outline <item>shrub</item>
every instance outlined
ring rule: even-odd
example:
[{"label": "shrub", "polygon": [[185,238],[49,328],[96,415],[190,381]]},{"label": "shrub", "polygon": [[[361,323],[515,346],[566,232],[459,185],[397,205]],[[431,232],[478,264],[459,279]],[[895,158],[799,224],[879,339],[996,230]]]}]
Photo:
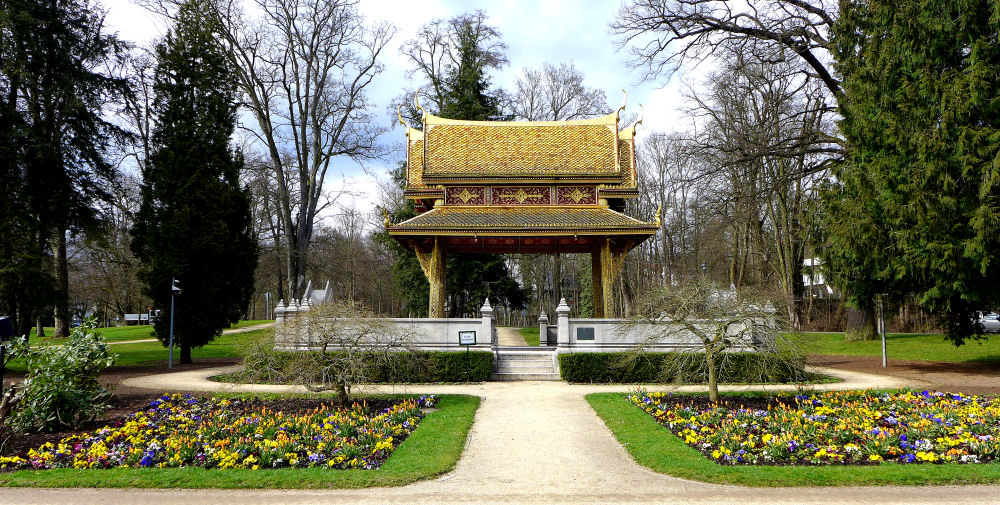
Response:
[{"label": "shrub", "polygon": [[66,345],[48,346],[26,353],[28,375],[20,387],[21,399],[11,418],[12,428],[21,431],[52,431],[62,428],[77,428],[81,423],[94,419],[109,407],[107,401],[111,396],[99,381],[100,374],[113,363],[114,357],[109,351],[101,333],[95,330],[96,324],[91,318],[78,327],[74,328]]},{"label": "shrub", "polygon": [[[423,383],[446,382],[482,382],[488,380],[493,371],[493,353],[488,351],[450,352],[408,350],[399,350],[386,353],[381,352],[375,353],[355,352],[355,356],[364,370],[365,383]],[[303,365],[299,360],[340,360],[342,351],[328,351],[324,353],[305,351],[290,352],[274,350],[274,334],[267,334],[261,338],[249,343],[242,351],[244,368],[237,379],[253,383],[295,383]]]},{"label": "shrub", "polygon": [[[705,383],[708,379],[708,368],[704,360],[693,353],[647,353],[641,354],[616,352],[612,353],[572,353],[559,355],[561,377],[569,382],[588,383]],[[776,358],[768,353],[725,353],[719,365],[720,382],[737,383],[775,383],[802,382],[813,378],[804,369],[804,359]]]},{"label": "shrub", "polygon": [[431,352],[426,354],[430,363],[427,379],[420,382],[482,382],[488,380],[493,371],[493,353],[488,351],[468,351],[466,352]]}]

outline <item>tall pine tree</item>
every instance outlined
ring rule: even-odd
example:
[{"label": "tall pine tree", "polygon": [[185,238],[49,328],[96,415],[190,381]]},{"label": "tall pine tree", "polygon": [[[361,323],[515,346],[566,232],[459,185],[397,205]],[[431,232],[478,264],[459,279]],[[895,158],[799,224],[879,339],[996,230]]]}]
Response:
[{"label": "tall pine tree", "polygon": [[843,82],[840,128],[848,145],[848,156],[835,173],[838,183],[829,195],[830,222],[828,264],[837,284],[859,299],[878,293],[900,296],[911,293],[925,309],[940,315],[949,339],[957,345],[978,332],[976,311],[995,310],[1000,304],[1000,167],[1000,12],[994,0],[916,0],[908,2],[876,1],[845,2],[834,29],[833,50]]},{"label": "tall pine tree", "polygon": [[[249,301],[258,254],[252,231],[248,192],[240,186],[239,176],[244,159],[229,146],[235,123],[235,80],[223,50],[214,40],[218,31],[207,0],[190,0],[180,5],[174,28],[156,48],[157,64],[154,87],[156,125],[153,132],[151,154],[143,175],[142,202],[133,231],[132,249],[143,264],[140,274],[154,303],[166,315],[170,307],[171,279],[176,277],[183,292],[176,297],[174,340],[180,348],[181,363],[191,363],[191,349],[208,343],[239,318]],[[166,344],[170,317],[159,317],[155,323],[155,336]]]}]

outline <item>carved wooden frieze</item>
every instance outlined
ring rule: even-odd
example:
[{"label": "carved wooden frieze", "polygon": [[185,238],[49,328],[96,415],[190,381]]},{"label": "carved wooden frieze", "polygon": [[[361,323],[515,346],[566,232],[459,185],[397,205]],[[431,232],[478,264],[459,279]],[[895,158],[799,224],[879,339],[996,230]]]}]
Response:
[{"label": "carved wooden frieze", "polygon": [[548,205],[552,203],[551,188],[547,186],[495,186],[491,188],[491,203],[495,205]]},{"label": "carved wooden frieze", "polygon": [[450,205],[486,205],[486,188],[483,186],[459,186],[457,187],[448,187],[446,190],[446,203]]},{"label": "carved wooden frieze", "polygon": [[595,187],[591,186],[556,186],[556,192],[557,196],[556,203],[559,205],[576,205],[597,204],[597,191]]}]

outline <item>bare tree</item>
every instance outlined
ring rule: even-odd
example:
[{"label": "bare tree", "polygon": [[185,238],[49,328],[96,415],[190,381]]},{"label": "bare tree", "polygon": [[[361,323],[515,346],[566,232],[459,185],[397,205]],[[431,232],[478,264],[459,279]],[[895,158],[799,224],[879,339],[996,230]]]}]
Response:
[{"label": "bare tree", "polygon": [[319,352],[298,352],[284,372],[292,377],[293,381],[313,391],[334,390],[341,404],[347,404],[350,400],[352,388],[357,385],[373,383],[376,378],[374,374],[390,369],[403,361],[399,358],[403,352],[410,351],[411,334],[403,327],[395,325],[354,301],[339,301],[329,304],[319,305],[285,323],[294,331],[307,336],[311,348]]},{"label": "bare tree", "polygon": [[764,62],[777,51],[791,51],[805,64],[800,71],[820,80],[834,97],[840,97],[840,84],[831,70],[829,43],[830,30],[839,13],[835,2],[827,0],[773,0],[745,3],[722,0],[632,0],[620,9],[617,19],[611,23],[611,30],[617,37],[621,47],[630,46],[634,65],[645,68],[649,78],[671,73],[688,61],[700,62],[722,49],[737,53],[753,54]]},{"label": "bare tree", "polygon": [[536,69],[525,67],[515,81],[514,89],[510,95],[512,113],[517,118],[532,121],[550,121],[580,119],[599,116],[611,112],[604,90],[584,86],[584,74],[570,61],[555,65],[545,62],[541,69]]},{"label": "bare tree", "polygon": [[642,328],[648,336],[638,349],[640,354],[645,347],[658,342],[695,340],[690,351],[677,353],[669,363],[675,369],[666,371],[670,376],[681,377],[686,375],[678,372],[691,369],[690,360],[702,361],[706,370],[710,402],[719,400],[718,382],[737,351],[752,352],[757,356],[757,379],[765,381],[777,368],[785,375],[791,370],[794,380],[804,380],[803,361],[791,342],[786,341],[781,329],[781,324],[766,294],[759,290],[727,291],[708,281],[701,280],[669,287],[658,287],[648,290],[637,305],[637,316],[629,319],[622,330],[627,332]]},{"label": "bare tree", "polygon": [[286,267],[289,297],[301,298],[306,282],[307,257],[318,213],[330,202],[324,190],[326,176],[333,163],[347,159],[358,161],[379,156],[382,152],[375,140],[383,131],[368,113],[372,107],[365,91],[382,69],[378,58],[396,30],[386,22],[369,26],[358,12],[356,0],[313,2],[301,0],[254,0],[255,11],[262,15],[254,20],[240,8],[241,2],[230,0],[217,4],[222,30],[220,40],[227,48],[233,63],[246,106],[256,119],[257,127],[249,130],[266,152],[276,191],[276,208],[286,252]]}]

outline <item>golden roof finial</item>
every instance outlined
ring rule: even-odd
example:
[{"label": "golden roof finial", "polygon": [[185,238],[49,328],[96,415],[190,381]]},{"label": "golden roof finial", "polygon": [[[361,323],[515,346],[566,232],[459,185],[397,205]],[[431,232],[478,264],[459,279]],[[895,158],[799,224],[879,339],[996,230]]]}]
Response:
[{"label": "golden roof finial", "polygon": [[662,217],[662,203],[660,203],[657,210],[655,220],[656,225],[658,228],[661,227],[662,223],[661,219]]},{"label": "golden roof finial", "polygon": [[386,228],[390,227],[391,225],[390,217],[388,212],[386,208],[385,207],[381,207],[382,212],[384,219],[383,223]]},{"label": "golden roof finial", "polygon": [[623,95],[623,100],[621,106],[617,109],[616,114],[616,121],[617,121],[619,113],[625,110],[627,102],[627,93],[625,89],[624,88],[622,89]]},{"label": "golden roof finial", "polygon": [[644,109],[641,103],[639,104],[640,112],[639,118],[632,126],[632,136],[634,137],[636,133],[636,129],[639,124],[643,123],[644,115]]},{"label": "golden roof finial", "polygon": [[408,124],[403,117],[401,113],[402,104],[400,104],[397,110],[399,123],[408,129],[410,128]]},{"label": "golden roof finial", "polygon": [[426,115],[426,113],[419,103],[419,92],[415,92],[414,97],[414,101],[416,108],[420,111],[422,115]]}]

